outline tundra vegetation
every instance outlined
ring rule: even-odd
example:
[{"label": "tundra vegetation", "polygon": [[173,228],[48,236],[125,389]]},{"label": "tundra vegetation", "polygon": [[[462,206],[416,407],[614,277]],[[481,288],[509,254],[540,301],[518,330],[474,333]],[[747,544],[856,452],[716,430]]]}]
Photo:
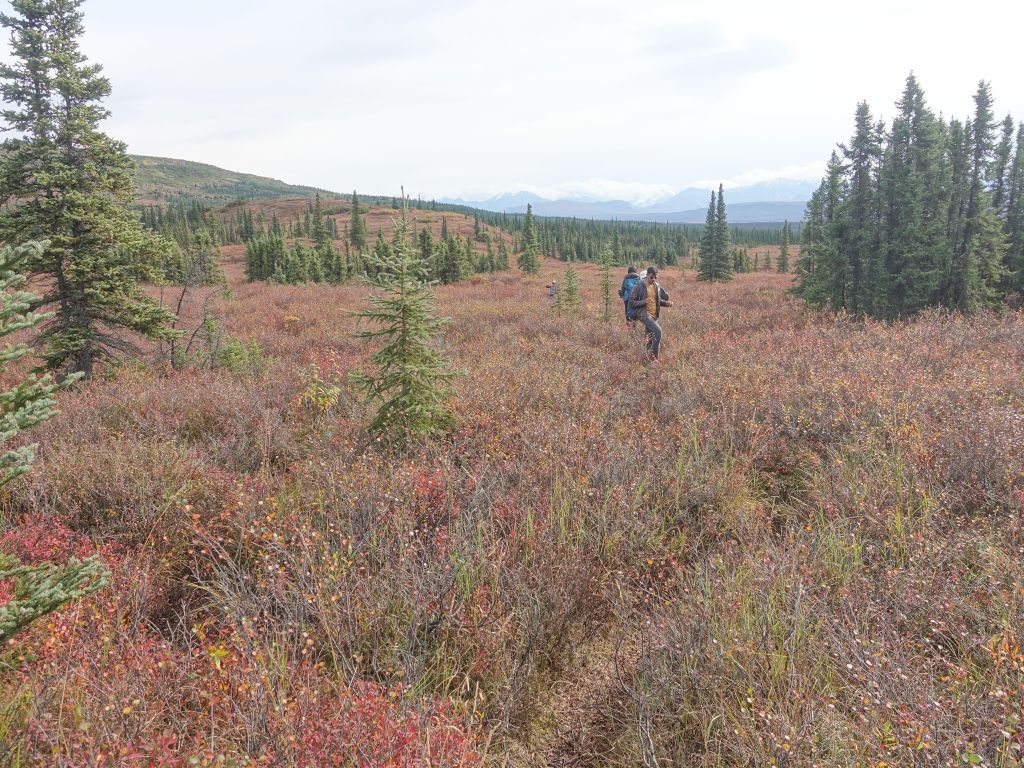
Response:
[{"label": "tundra vegetation", "polygon": [[942,764],[966,754],[1010,766],[1020,744],[1017,721],[1024,679],[1020,634],[1024,497],[1024,318],[1019,313],[954,316],[931,312],[897,325],[817,315],[786,295],[791,277],[773,274],[740,275],[724,286],[698,282],[670,267],[661,278],[680,300],[664,316],[667,360],[661,370],[636,368],[639,342],[603,320],[597,269],[581,264],[582,310],[569,316],[543,309],[543,284],[562,271],[547,261],[536,279],[506,275],[437,289],[438,314],[451,317],[439,349],[462,375],[451,382],[456,420],[451,430],[400,455],[363,448],[372,413],[350,375],[367,369],[375,348],[354,337],[366,287],[247,284],[239,259],[224,264],[234,298],[214,300],[226,332],[261,348],[266,368],[200,370],[129,367],[61,394],[63,414],[33,430],[41,461],[3,492],[4,550],[28,564],[103,554],[113,586],[32,625],[17,637],[3,682],[5,754],[24,765],[153,762],[324,765],[548,764],[561,756],[595,765],[681,764],[736,765],[782,760],[823,765]]}]

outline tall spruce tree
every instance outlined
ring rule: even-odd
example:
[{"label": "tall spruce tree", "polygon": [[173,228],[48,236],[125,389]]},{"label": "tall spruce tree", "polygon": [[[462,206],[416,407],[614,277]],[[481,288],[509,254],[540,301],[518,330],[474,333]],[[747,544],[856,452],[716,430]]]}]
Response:
[{"label": "tall spruce tree", "polygon": [[844,209],[846,219],[842,252],[849,264],[848,307],[856,316],[872,312],[876,306],[877,276],[877,230],[878,188],[877,168],[881,153],[880,140],[868,104],[862,101],[857,107],[855,118],[855,132],[848,146],[842,147],[850,176],[850,188]]},{"label": "tall spruce tree", "polygon": [[358,332],[357,338],[383,341],[383,346],[370,358],[377,371],[369,375],[362,374],[355,377],[358,386],[370,402],[377,404],[378,408],[367,429],[371,435],[395,447],[400,448],[443,431],[452,424],[454,417],[448,406],[451,379],[455,376],[433,344],[445,323],[434,316],[434,301],[427,275],[427,266],[409,241],[409,226],[405,210],[397,228],[393,247],[377,250],[371,255],[373,276],[367,281],[380,292],[370,296],[371,307],[359,316],[375,325],[376,329]]},{"label": "tall spruce tree", "polygon": [[737,262],[731,246],[731,235],[728,225],[726,207],[724,199],[724,186],[720,185],[717,195],[712,192],[700,245],[698,273],[697,279],[703,281],[731,281]]},{"label": "tall spruce tree", "polygon": [[328,228],[324,218],[321,198],[318,191],[315,196],[315,205],[311,221],[311,236],[317,250],[323,252],[330,243],[330,237]]},{"label": "tall spruce tree", "polygon": [[991,205],[988,177],[995,147],[995,125],[990,85],[982,80],[974,97],[976,113],[966,128],[963,144],[959,147],[961,158],[958,165],[964,171],[960,186],[965,189],[961,198],[959,224],[956,229],[957,237],[954,247],[946,299],[951,307],[962,310],[970,310],[979,303],[988,303],[994,300],[996,285],[1002,278],[1002,258],[1005,252],[1005,242]]},{"label": "tall spruce tree", "polygon": [[540,269],[540,257],[541,247],[539,243],[532,208],[532,204],[528,204],[525,220],[523,239],[523,249],[518,258],[518,266],[525,273],[531,275],[537,275]]},{"label": "tall spruce tree", "polygon": [[697,279],[701,281],[713,281],[717,279],[715,242],[716,232],[716,196],[713,190],[707,212],[706,221],[699,247],[699,262]]},{"label": "tall spruce tree", "polygon": [[1024,293],[1024,122],[1018,125],[1016,148],[1010,176],[1009,188],[1007,195],[1007,213],[1006,224],[1008,244],[1007,262],[1008,274],[1008,286],[1010,290]]},{"label": "tall spruce tree", "polygon": [[0,91],[8,107],[3,112],[6,130],[16,135],[4,141],[0,169],[0,196],[8,204],[0,217],[0,239],[14,243],[44,236],[49,244],[30,258],[27,269],[45,279],[47,288],[37,307],[54,310],[52,318],[40,325],[37,339],[47,366],[92,375],[97,363],[116,354],[134,351],[132,336],[170,340],[172,315],[141,290],[138,277],[158,277],[155,266],[168,258],[169,243],[144,228],[129,209],[135,166],[124,145],[101,132],[97,126],[110,114],[101,104],[111,90],[98,65],[89,65],[78,44],[83,33],[81,0],[11,0],[12,14],[0,14],[0,23],[11,32],[13,63],[0,66]]},{"label": "tall spruce tree", "polygon": [[992,184],[992,206],[997,215],[1004,216],[1007,212],[1008,193],[1011,185],[1012,159],[1014,144],[1014,133],[1015,125],[1011,115],[1007,115],[1004,119],[1001,126],[1001,138],[996,150],[990,173]]},{"label": "tall spruce tree", "polygon": [[943,263],[947,261],[945,232],[949,190],[943,158],[945,147],[940,123],[926,105],[924,94],[915,76],[911,74],[907,79],[888,138],[880,181],[883,262],[887,281],[886,309],[877,314],[900,316],[917,311],[935,300]]},{"label": "tall spruce tree", "polygon": [[804,262],[799,274],[795,292],[810,303],[820,306],[827,306],[837,310],[845,307],[848,265],[845,259],[841,257],[839,246],[842,230],[840,210],[845,194],[845,169],[837,152],[833,151],[826,170],[826,175],[809,204],[805,229],[801,239],[801,257]]},{"label": "tall spruce tree", "polygon": [[724,199],[724,186],[720,184],[716,203],[715,226],[715,236],[714,240],[716,279],[722,281],[729,281],[732,277],[732,262],[730,254],[731,246],[731,237],[728,225],[726,205]]},{"label": "tall spruce tree", "polygon": [[806,206],[801,241],[800,255],[795,264],[795,272],[797,276],[797,282],[793,289],[794,293],[800,294],[801,287],[814,280],[818,253],[823,236],[822,190],[821,185],[812,193]]}]

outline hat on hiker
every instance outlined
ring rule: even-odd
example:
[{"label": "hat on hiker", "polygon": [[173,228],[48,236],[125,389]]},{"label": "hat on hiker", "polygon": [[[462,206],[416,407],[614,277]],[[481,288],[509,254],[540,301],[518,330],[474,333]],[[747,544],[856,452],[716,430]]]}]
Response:
[{"label": "hat on hiker", "polygon": [[658,273],[657,266],[650,266],[647,270],[647,277],[656,277]]}]

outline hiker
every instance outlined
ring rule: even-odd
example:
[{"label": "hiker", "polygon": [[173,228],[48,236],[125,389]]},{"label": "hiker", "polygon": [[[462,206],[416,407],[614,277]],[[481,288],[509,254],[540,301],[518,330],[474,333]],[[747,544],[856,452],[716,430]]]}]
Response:
[{"label": "hiker", "polygon": [[647,351],[651,362],[659,362],[662,329],[658,322],[662,306],[669,306],[669,295],[657,282],[658,269],[654,266],[650,266],[647,270],[645,277],[634,287],[629,299],[629,312],[634,320],[640,321],[645,327],[647,338]]},{"label": "hiker", "polygon": [[548,290],[548,294],[551,301],[555,303],[557,299],[557,282],[553,281],[546,286]]},{"label": "hiker", "polygon": [[637,321],[630,318],[629,305],[631,295],[634,288],[640,282],[640,278],[638,274],[636,266],[629,266],[627,273],[623,281],[618,294],[624,303],[624,309],[627,323],[631,326]]}]

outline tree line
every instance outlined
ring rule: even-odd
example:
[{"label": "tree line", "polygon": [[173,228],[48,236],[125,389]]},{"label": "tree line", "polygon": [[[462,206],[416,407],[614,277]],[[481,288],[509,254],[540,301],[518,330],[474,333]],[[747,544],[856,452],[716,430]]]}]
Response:
[{"label": "tree line", "polygon": [[[526,261],[531,264],[534,256],[546,256],[568,262],[573,261],[600,263],[605,249],[610,249],[613,265],[654,264],[660,266],[697,266],[699,246],[704,234],[703,228],[698,225],[629,221],[617,221],[535,216],[529,204],[525,214],[495,214],[499,226],[513,234],[515,251],[520,254],[531,252]],[[756,247],[780,244],[783,236],[781,224],[747,224],[743,225],[726,225],[729,242],[737,246],[737,251],[729,250],[727,256],[736,260],[736,271],[750,271],[755,268],[749,250]],[[790,228],[789,236],[798,243],[801,227]],[[741,251],[748,252],[745,262]]]},{"label": "tree line", "polygon": [[811,303],[860,316],[898,318],[935,306],[963,312],[1020,297],[1024,287],[1024,124],[1016,125],[1010,115],[997,123],[990,85],[982,80],[974,96],[974,112],[969,118],[946,120],[932,111],[914,74],[908,76],[891,125],[876,122],[866,101],[856,106],[854,135],[831,155],[823,181],[808,203],[795,292]]},{"label": "tree line", "polygon": [[[290,284],[310,282],[344,283],[355,277],[375,277],[378,263],[386,262],[398,247],[398,232],[389,240],[379,230],[372,245],[366,218],[367,210],[354,191],[351,199],[350,220],[339,230],[336,220],[323,209],[319,194],[306,213],[292,222],[282,224],[275,215],[268,224],[261,213],[256,217],[247,209],[236,215],[236,229],[247,246],[247,276],[250,281],[271,281]],[[510,251],[505,239],[499,234],[496,238],[485,228],[478,214],[474,219],[474,234],[461,237],[452,231],[446,218],[442,218],[440,238],[436,240],[429,225],[417,229],[415,222],[407,222],[402,236],[410,238],[424,265],[428,279],[445,284],[456,283],[476,273],[491,272],[509,269]],[[336,240],[341,240],[341,248],[336,247]]]},{"label": "tree line", "polygon": [[177,285],[214,285],[224,282],[224,276],[219,263],[221,245],[230,242],[224,227],[213,215],[209,207],[195,199],[173,202],[168,207],[148,205],[142,208],[141,219],[145,228],[161,236],[166,242],[173,243],[178,247],[165,249],[157,266],[162,282]]}]

